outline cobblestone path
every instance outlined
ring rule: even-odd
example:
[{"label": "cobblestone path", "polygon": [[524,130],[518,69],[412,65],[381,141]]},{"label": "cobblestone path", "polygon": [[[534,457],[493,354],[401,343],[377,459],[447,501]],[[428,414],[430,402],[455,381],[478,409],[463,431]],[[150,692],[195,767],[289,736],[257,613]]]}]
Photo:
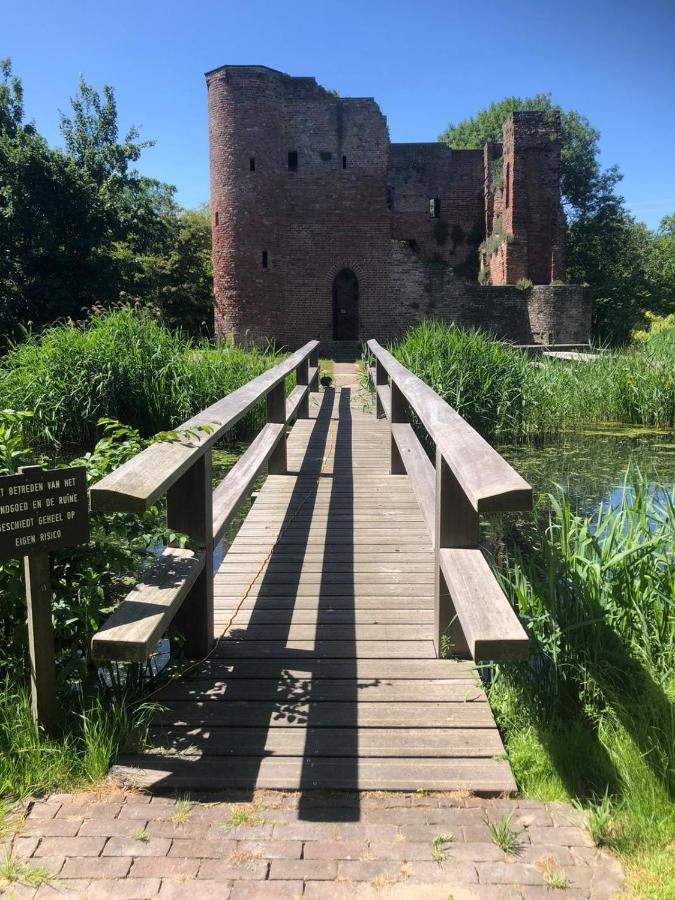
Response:
[{"label": "cobblestone path", "polygon": [[[168,798],[110,788],[95,793],[57,795],[27,804],[15,825],[15,834],[5,837],[0,853],[13,858],[14,883],[2,885],[3,896],[22,898],[167,898],[226,900],[313,898],[419,898],[423,900],[522,898],[612,898],[622,887],[622,868],[609,855],[594,848],[580,813],[568,805],[511,799],[488,800],[460,794],[330,794],[258,792],[252,797],[230,793],[224,798]],[[506,853],[495,844],[487,823],[497,823],[511,815],[510,829],[518,834],[516,853]]]}]

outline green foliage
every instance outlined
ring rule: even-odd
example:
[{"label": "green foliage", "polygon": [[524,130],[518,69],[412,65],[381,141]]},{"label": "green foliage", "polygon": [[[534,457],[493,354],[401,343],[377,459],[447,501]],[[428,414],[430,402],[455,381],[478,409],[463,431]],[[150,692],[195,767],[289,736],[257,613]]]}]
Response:
[{"label": "green foliage", "polygon": [[633,333],[632,339],[640,343],[644,343],[651,340],[654,344],[657,335],[663,334],[664,338],[658,340],[670,340],[671,336],[667,333],[675,331],[675,312],[665,316],[660,316],[650,311],[646,311],[644,314],[645,319],[648,324],[648,330],[638,330]]},{"label": "green foliage", "polygon": [[486,815],[485,822],[488,829],[492,842],[498,847],[506,853],[510,855],[518,855],[521,851],[521,844],[518,837],[519,833],[514,831],[511,827],[513,813],[503,817],[497,822],[490,821]]},{"label": "green foliage", "polygon": [[671,428],[675,422],[675,330],[664,330],[635,345],[614,353],[600,352],[595,360],[574,364],[543,358],[534,367],[523,353],[493,340],[488,334],[433,322],[425,322],[409,332],[391,349],[397,358],[428,384],[485,436],[515,439],[539,438],[561,432],[589,422],[613,422]]},{"label": "green foliage", "polygon": [[32,719],[29,693],[25,688],[7,679],[0,684],[0,796],[19,800],[56,790],[61,791],[85,786],[104,777],[119,750],[131,751],[144,743],[150,719],[157,707],[147,703],[128,704],[99,696],[86,700],[72,692],[64,705],[65,718],[62,736],[49,738],[37,729]]},{"label": "green foliage", "polygon": [[183,211],[174,203],[174,187],[140,175],[132,166],[151,142],[138,140],[138,131],[132,128],[123,138],[119,138],[114,90],[106,85],[100,93],[82,79],[71,105],[72,115],[60,117],[65,149],[51,148],[32,123],[24,122],[22,83],[12,75],[9,60],[0,64],[0,336],[17,336],[24,323],[43,325],[61,318],[84,319],[94,307],[130,298],[164,311],[169,319],[198,330],[211,316],[210,221],[204,211]]},{"label": "green foliage", "polygon": [[504,434],[519,433],[525,428],[524,384],[528,366],[527,357],[490,339],[488,335],[476,330],[465,330],[435,322],[426,321],[407,333],[391,350],[398,360],[428,384],[479,431],[484,434]]},{"label": "green foliage", "polygon": [[479,251],[485,259],[488,259],[500,249],[503,244],[512,242],[514,239],[513,235],[507,232],[504,227],[501,217],[497,217],[494,222],[493,228],[491,233],[479,246]]},{"label": "green foliage", "polygon": [[[92,447],[99,435],[98,420],[103,416],[124,421],[145,437],[176,426],[281,360],[272,351],[244,350],[226,342],[214,348],[207,341],[195,341],[171,330],[148,314],[127,307],[93,317],[87,325],[69,324],[51,327],[38,334],[26,333],[23,342],[12,347],[0,363],[0,406],[34,410],[24,429],[28,443],[37,448],[65,446]],[[262,420],[258,409],[233,429],[229,437],[234,440]]]},{"label": "green foliage", "polygon": [[619,504],[602,508],[591,518],[575,515],[564,496],[551,497],[548,526],[539,530],[541,543],[526,552],[511,550],[511,559],[500,579],[510,599],[527,627],[534,645],[530,662],[492,665],[490,675],[490,700],[505,738],[510,760],[522,790],[541,799],[578,799],[589,808],[589,824],[598,842],[624,854],[668,845],[675,828],[675,813],[672,801],[675,784],[675,619],[673,607],[675,595],[675,492],[646,482],[636,473],[627,481]]},{"label": "green foliage", "polygon": [[519,279],[516,283],[516,288],[522,291],[529,290],[533,285],[532,281],[528,278],[522,278]]}]

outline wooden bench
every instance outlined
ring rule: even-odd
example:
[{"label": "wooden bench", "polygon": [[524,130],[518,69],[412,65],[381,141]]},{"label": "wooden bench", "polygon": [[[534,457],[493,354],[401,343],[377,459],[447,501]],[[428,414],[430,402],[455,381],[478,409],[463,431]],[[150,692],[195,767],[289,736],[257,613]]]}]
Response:
[{"label": "wooden bench", "polygon": [[[443,636],[447,636],[454,655],[470,656],[476,660],[510,660],[527,658],[529,650],[528,637],[479,548],[479,518],[482,513],[505,512],[532,508],[532,490],[529,484],[453,409],[427,385],[402,365],[376,341],[372,340],[366,345],[376,364],[368,369],[376,391],[378,416],[389,419],[391,431],[391,473],[408,475],[435,547],[436,588],[435,593],[435,646],[439,654]],[[435,447],[434,464],[422,445],[411,424],[412,412]]]},{"label": "wooden bench", "polygon": [[[290,420],[308,417],[309,392],[318,388],[318,341],[311,341],[291,356],[190,419],[177,429],[177,440],[155,442],[91,488],[91,510],[105,512],[143,512],[166,495],[168,526],[204,546],[200,553],[168,546],[91,640],[94,658],[117,660],[142,661],[149,656],[175,617],[186,638],[186,654],[196,657],[207,654],[214,641],[213,590],[213,550],[247,496],[260,471],[267,464],[271,473],[286,474],[286,430]],[[212,486],[211,448],[247,413],[260,402],[266,401],[267,422],[249,447],[214,490]],[[285,379],[295,372],[297,385],[286,399]]]}]

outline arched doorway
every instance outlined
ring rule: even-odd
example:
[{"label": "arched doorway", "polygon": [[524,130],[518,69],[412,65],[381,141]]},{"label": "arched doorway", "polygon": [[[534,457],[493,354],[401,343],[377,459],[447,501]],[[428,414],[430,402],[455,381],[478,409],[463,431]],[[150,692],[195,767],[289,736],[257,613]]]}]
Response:
[{"label": "arched doorway", "polygon": [[359,336],[358,306],[359,302],[357,277],[351,269],[343,268],[334,278],[332,291],[333,303],[333,334],[334,340],[357,340]]}]

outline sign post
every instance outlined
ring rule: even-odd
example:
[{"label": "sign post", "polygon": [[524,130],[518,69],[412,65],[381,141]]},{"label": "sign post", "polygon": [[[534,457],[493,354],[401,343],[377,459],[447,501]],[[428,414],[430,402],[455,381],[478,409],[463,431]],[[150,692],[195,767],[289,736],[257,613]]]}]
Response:
[{"label": "sign post", "polygon": [[24,558],[24,565],[31,675],[32,709],[34,720],[48,732],[55,732],[57,716],[54,636],[51,605],[50,567],[49,550],[64,549],[89,540],[88,502],[85,467],[76,467],[44,471],[40,466],[25,466],[15,475],[0,477],[0,558]]}]

